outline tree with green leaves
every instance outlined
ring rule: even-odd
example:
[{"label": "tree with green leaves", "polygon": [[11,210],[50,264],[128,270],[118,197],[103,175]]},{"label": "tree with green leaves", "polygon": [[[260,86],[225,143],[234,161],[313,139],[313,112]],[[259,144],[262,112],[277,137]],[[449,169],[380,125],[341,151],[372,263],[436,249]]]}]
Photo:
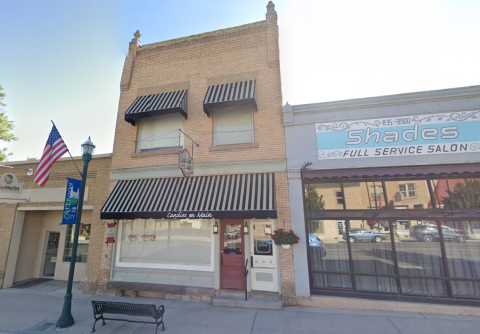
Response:
[{"label": "tree with green leaves", "polygon": [[443,201],[446,207],[450,204],[453,209],[476,208],[480,208],[480,182],[474,178],[470,180],[466,179],[462,182],[456,184],[453,191],[449,190],[447,192],[449,197],[444,197]]},{"label": "tree with green leaves", "polygon": [[[6,95],[3,91],[3,88],[0,83],[0,141],[6,142],[10,142],[18,139],[13,134],[14,127],[14,123],[7,118],[6,112],[3,108],[5,105],[4,100]],[[13,153],[7,153],[7,148],[2,148],[4,149],[0,149],[0,161],[5,161],[7,157]]]},{"label": "tree with green leaves", "polygon": [[319,196],[317,192],[315,187],[308,187],[307,185],[306,194],[306,198],[305,198],[307,210],[324,210],[325,208],[325,202],[323,198],[323,194]]}]

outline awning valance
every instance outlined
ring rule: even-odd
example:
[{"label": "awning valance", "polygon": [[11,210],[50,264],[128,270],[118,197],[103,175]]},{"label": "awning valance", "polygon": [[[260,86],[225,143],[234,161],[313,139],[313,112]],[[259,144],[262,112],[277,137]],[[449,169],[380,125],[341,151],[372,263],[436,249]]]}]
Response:
[{"label": "awning valance", "polygon": [[219,108],[233,106],[237,105],[252,104],[256,105],[256,80],[248,80],[245,81],[209,86],[204,101],[204,112],[209,116],[209,111],[215,108]]},{"label": "awning valance", "polygon": [[188,114],[188,105],[187,101],[188,93],[188,89],[183,90],[142,96],[138,96],[125,113],[125,120],[135,126],[135,119],[152,116],[174,113],[178,112],[187,118]]},{"label": "awning valance", "polygon": [[263,219],[277,217],[275,202],[275,185],[273,173],[261,173],[259,174],[248,174],[205,176],[182,178],[171,178],[124,180],[118,182],[101,211],[101,219],[147,219],[151,218],[156,219],[167,218],[171,219],[200,218],[235,218],[250,219],[254,218]]}]

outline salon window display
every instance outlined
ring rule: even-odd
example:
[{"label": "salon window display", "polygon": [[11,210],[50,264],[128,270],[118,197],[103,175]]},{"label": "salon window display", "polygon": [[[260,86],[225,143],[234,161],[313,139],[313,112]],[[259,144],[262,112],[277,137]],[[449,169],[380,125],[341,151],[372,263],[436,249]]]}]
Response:
[{"label": "salon window display", "polygon": [[120,254],[119,258],[120,266],[122,263],[139,264],[158,264],[159,269],[162,265],[211,266],[212,234],[213,220],[194,220],[190,219],[178,220],[171,220],[137,219],[135,220],[123,220],[120,225],[121,237]]}]

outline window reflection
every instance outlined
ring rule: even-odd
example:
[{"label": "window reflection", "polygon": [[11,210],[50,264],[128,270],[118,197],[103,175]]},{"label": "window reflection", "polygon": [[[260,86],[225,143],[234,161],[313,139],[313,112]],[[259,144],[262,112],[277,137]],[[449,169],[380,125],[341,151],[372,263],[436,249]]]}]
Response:
[{"label": "window reflection", "polygon": [[224,254],[242,254],[242,235],[241,231],[242,225],[238,224],[226,224],[224,234],[224,244],[223,246],[224,250]]},{"label": "window reflection", "polygon": [[343,200],[340,183],[325,183],[317,184],[311,183],[313,184],[305,184],[305,188],[304,192],[305,198],[305,205],[308,211],[309,210],[340,209],[343,209]]},{"label": "window reflection", "polygon": [[446,209],[467,209],[480,208],[480,179],[445,179],[431,180],[431,183],[437,208]]},{"label": "window reflection", "polygon": [[386,181],[385,183],[387,195],[388,209],[392,210],[405,209],[416,209],[433,208],[427,181],[425,180],[410,180],[408,181]]},{"label": "window reflection", "polygon": [[137,219],[135,220],[126,220],[121,223],[122,235],[120,247],[120,262],[141,263],[173,264],[192,265],[210,265],[211,261],[211,230],[212,220],[171,220]]}]

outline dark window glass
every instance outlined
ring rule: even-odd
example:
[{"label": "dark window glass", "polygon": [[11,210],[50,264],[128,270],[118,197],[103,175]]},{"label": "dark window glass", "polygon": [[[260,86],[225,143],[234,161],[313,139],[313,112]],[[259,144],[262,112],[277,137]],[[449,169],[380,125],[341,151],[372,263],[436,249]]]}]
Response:
[{"label": "dark window glass", "polygon": [[460,278],[480,278],[480,221],[450,221],[442,224],[442,229],[447,257],[447,261],[449,269],[449,273],[451,277]]},{"label": "dark window glass", "polygon": [[476,298],[480,298],[480,282],[474,282],[456,281],[452,281],[452,285],[453,295],[457,297]]},{"label": "dark window glass", "polygon": [[313,285],[314,288],[335,288],[348,289],[352,289],[352,284],[350,275],[331,274],[319,273],[312,273]]},{"label": "dark window glass", "polygon": [[415,278],[402,278],[401,281],[402,288],[401,291],[402,294],[407,295],[426,297],[435,298],[446,296],[448,295],[448,291],[446,281],[442,280],[419,279]]},{"label": "dark window glass", "polygon": [[311,220],[308,225],[308,245],[310,264],[311,270],[316,271],[345,272],[350,272],[348,250],[347,244],[338,234],[338,221],[330,220],[323,221],[324,230],[324,234],[321,234],[317,228],[315,222]]},{"label": "dark window glass", "polygon": [[359,291],[379,292],[386,293],[398,293],[398,289],[396,279],[395,277],[370,276],[355,275],[355,281],[356,289]]}]

